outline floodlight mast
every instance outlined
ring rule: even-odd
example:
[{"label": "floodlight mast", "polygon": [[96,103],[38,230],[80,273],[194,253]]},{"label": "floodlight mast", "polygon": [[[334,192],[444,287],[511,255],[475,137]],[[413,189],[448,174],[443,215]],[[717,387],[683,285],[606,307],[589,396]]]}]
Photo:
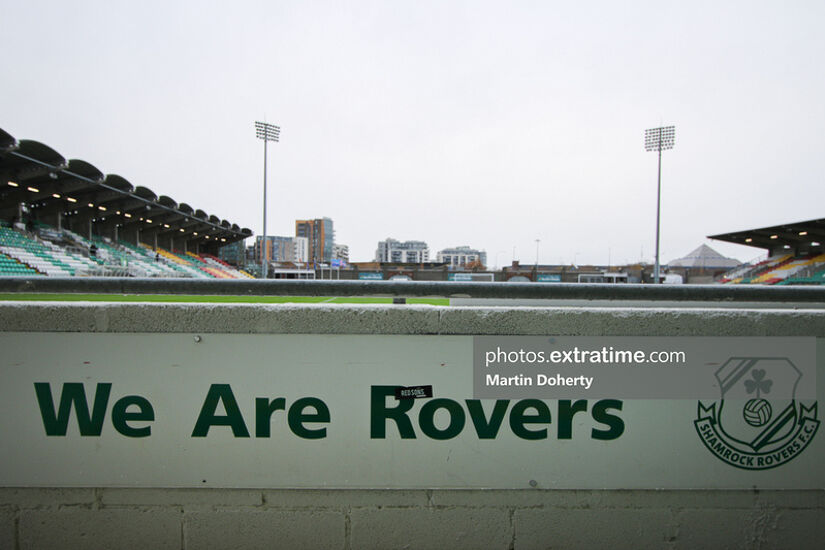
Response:
[{"label": "floodlight mast", "polygon": [[650,129],[645,130],[645,149],[647,152],[654,151],[658,152],[657,202],[656,217],[656,239],[655,250],[654,283],[657,284],[660,282],[660,207],[661,185],[661,154],[663,150],[673,149],[675,139],[675,126],[669,126]]},{"label": "floodlight mast", "polygon": [[261,246],[262,278],[268,278],[268,259],[267,255],[268,249],[266,220],[267,218],[267,143],[270,141],[279,142],[280,127],[276,125],[255,121],[256,137],[264,141],[264,176],[263,199],[263,232]]}]

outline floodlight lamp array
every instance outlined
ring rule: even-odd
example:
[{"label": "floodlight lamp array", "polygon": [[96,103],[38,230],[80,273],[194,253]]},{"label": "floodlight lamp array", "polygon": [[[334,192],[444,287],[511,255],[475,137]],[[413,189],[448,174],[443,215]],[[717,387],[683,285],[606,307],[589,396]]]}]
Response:
[{"label": "floodlight lamp array", "polygon": [[675,139],[675,126],[670,126],[666,127],[662,127],[649,129],[645,130],[645,150],[649,152],[652,151],[659,151],[671,149],[674,147]]},{"label": "floodlight lamp array", "polygon": [[280,127],[278,126],[262,122],[255,122],[256,133],[256,137],[268,141],[272,141],[279,142]]}]

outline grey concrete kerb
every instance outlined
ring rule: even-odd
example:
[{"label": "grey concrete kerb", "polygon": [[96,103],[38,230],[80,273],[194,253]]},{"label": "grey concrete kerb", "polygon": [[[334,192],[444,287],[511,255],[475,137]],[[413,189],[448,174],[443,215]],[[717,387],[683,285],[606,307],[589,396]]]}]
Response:
[{"label": "grey concrete kerb", "polygon": [[40,331],[47,332],[227,333],[250,334],[404,334],[427,335],[450,334],[463,335],[484,334],[600,336],[825,336],[825,309],[656,308],[539,307],[519,308],[491,307],[451,307],[399,305],[253,304],[51,302],[0,302],[0,326],[4,332]]}]

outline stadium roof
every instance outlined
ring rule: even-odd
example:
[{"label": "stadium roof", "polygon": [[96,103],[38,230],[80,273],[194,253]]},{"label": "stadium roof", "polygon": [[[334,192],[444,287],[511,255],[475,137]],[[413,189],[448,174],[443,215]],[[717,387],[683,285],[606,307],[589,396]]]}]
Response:
[{"label": "stadium roof", "polygon": [[825,218],[779,225],[710,236],[707,238],[771,250],[782,248],[792,249],[796,251],[821,251],[825,242]]},{"label": "stadium roof", "polygon": [[134,186],[123,177],[113,174],[104,175],[100,170],[86,161],[74,159],[68,160],[46,145],[35,141],[16,139],[0,128],[0,219],[10,219],[16,215],[19,203],[25,203],[31,211],[43,217],[59,213],[66,217],[76,216],[94,223],[117,223],[120,228],[137,228],[184,239],[188,242],[209,245],[224,244],[244,239],[252,235],[251,231],[166,196],[157,194],[146,187]]}]

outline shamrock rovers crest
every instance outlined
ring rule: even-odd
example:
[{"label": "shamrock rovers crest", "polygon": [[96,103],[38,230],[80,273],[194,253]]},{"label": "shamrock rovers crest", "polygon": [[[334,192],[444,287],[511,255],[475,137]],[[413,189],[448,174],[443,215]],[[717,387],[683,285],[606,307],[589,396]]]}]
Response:
[{"label": "shamrock rovers crest", "polygon": [[698,417],[694,422],[696,430],[706,447],[720,459],[734,466],[745,469],[759,470],[777,467],[793,459],[807,447],[818,429],[817,406],[815,401],[806,406],[795,399],[797,385],[805,382],[798,368],[787,358],[748,358],[738,357],[729,359],[715,374],[721,393],[720,400],[707,404],[698,402]]}]

